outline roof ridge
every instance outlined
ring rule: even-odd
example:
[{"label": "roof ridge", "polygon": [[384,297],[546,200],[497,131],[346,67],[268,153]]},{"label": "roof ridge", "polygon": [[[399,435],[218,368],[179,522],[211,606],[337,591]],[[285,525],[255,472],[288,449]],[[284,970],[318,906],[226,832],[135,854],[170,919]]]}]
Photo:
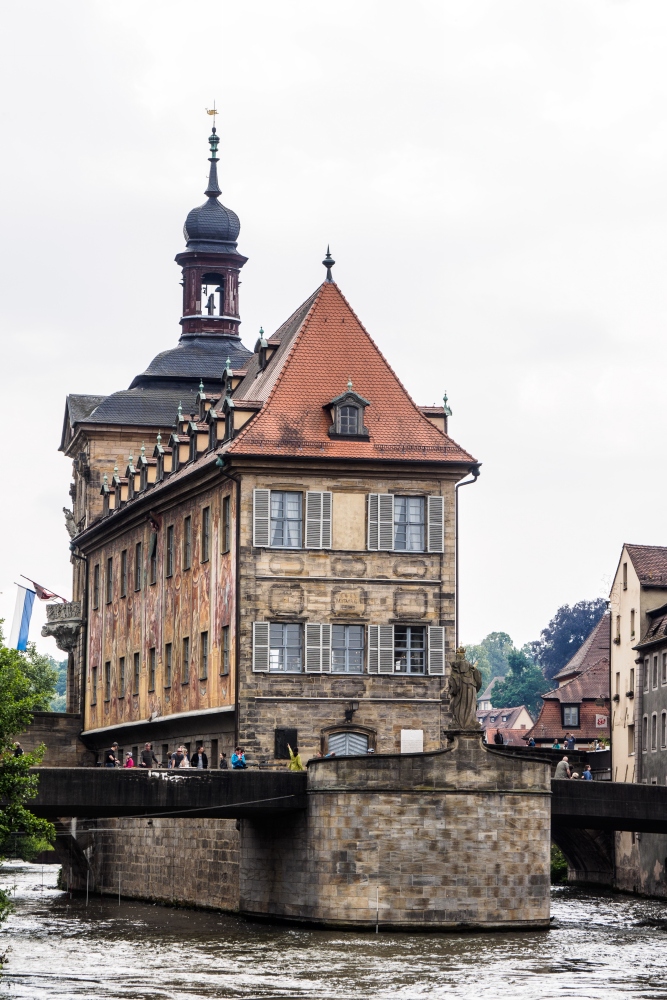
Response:
[{"label": "roof ridge", "polygon": [[[312,301],[307,313],[303,320],[297,333],[293,338],[290,346],[284,357],[280,370],[262,408],[268,409],[271,400],[275,394],[297,344],[300,340],[311,316],[314,308],[320,298],[326,283],[324,281],[312,295]],[[240,442],[254,424],[254,420],[249,420],[237,436],[231,443],[228,451],[232,450],[236,444]],[[281,330],[308,300],[307,298],[278,329]]]},{"label": "roof ridge", "polygon": [[354,309],[348,301],[336,282],[330,282],[329,284],[334,286],[344,302],[368,338],[378,354],[398,383],[400,387],[408,398],[420,420],[425,421],[445,438],[450,441],[458,447],[460,451],[469,456],[470,460],[473,461],[473,459],[466,450],[447,434],[435,427],[421,411],[418,405],[414,400],[400,378],[396,373],[382,351],[366,328]]}]

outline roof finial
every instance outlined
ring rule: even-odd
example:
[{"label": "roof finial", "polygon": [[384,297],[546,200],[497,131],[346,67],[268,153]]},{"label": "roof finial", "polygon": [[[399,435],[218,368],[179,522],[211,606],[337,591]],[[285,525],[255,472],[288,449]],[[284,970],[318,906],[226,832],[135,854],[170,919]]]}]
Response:
[{"label": "roof finial", "polygon": [[108,482],[108,477],[106,471],[103,476],[103,480],[104,486],[106,486]]},{"label": "roof finial", "polygon": [[215,124],[215,117],[219,112],[215,109],[215,101],[212,109],[206,109],[207,114],[214,116],[214,122],[209,140],[211,156],[209,157],[210,167],[208,186],[205,192],[206,196],[210,198],[217,198],[221,193],[219,186],[217,172],[217,164],[218,160],[217,151],[219,142],[219,138]]},{"label": "roof finial", "polygon": [[326,255],[322,263],[326,267],[327,271],[325,280],[329,283],[333,283],[333,280],[331,272],[331,268],[335,265],[335,261],[332,257],[330,253],[330,249],[328,244]]},{"label": "roof finial", "polygon": [[179,402],[177,414],[177,420],[179,423],[183,420],[182,405],[182,401],[179,400]]},{"label": "roof finial", "polygon": [[160,431],[158,431],[157,438],[157,443],[159,447],[161,444],[162,437]]},{"label": "roof finial", "polygon": [[352,391],[353,387],[353,384],[351,378],[348,378],[347,387],[348,391]]},{"label": "roof finial", "polygon": [[113,469],[114,476],[117,476],[118,474],[118,468],[117,461],[114,466],[114,471]]},{"label": "roof finial", "polygon": [[443,397],[443,405],[444,411],[446,416],[452,416],[452,411],[448,403],[448,398],[446,390]]},{"label": "roof finial", "polygon": [[142,460],[145,456],[145,451],[146,451],[144,442],[142,441],[141,449],[140,450]]},{"label": "roof finial", "polygon": [[128,462],[131,466],[133,462],[133,456],[132,452],[130,452],[128,458]]},{"label": "roof finial", "polygon": [[204,388],[203,379],[200,378],[199,389],[200,396],[204,394]]}]

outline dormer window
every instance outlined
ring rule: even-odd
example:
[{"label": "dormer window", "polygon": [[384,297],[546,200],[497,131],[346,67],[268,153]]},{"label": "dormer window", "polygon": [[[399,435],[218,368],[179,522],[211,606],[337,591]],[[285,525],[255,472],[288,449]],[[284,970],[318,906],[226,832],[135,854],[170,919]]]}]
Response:
[{"label": "dormer window", "polygon": [[332,422],[328,432],[330,437],[344,437],[356,439],[369,439],[369,429],[364,425],[364,411],[366,406],[370,405],[369,401],[352,391],[352,385],[351,380],[348,384],[348,391],[330,402],[326,407],[331,412]]},{"label": "dormer window", "polygon": [[349,404],[339,407],[339,433],[347,435],[354,435],[358,434],[360,412],[358,406]]}]

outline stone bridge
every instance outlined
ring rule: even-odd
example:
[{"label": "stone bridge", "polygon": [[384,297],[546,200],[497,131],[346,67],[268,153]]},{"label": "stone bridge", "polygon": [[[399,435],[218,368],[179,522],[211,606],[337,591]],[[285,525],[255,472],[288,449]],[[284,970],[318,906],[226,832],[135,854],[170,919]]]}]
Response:
[{"label": "stone bridge", "polygon": [[[183,772],[82,768],[39,768],[39,793],[30,805],[37,815],[58,821],[58,853],[66,852],[70,869],[79,867],[85,887],[89,865],[117,880],[127,859],[114,846],[124,819],[142,830],[146,856],[160,848],[165,822],[210,820],[213,839],[217,821],[237,820],[237,895],[226,905],[248,916],[338,927],[372,927],[380,920],[385,927],[408,929],[489,929],[549,927],[550,844],[553,838],[568,859],[571,879],[613,884],[613,830],[667,834],[667,787],[595,781],[554,781],[550,762],[526,755],[509,755],[482,745],[479,733],[458,732],[447,749],[433,753],[334,758],[311,761],[306,773],[270,770]],[[97,827],[103,818],[113,818],[99,834],[76,829],[77,817]]]}]

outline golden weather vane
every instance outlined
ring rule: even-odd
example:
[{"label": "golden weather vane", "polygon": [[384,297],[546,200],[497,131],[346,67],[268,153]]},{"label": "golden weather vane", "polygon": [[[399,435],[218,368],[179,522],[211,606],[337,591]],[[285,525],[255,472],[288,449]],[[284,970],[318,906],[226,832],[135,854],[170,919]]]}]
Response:
[{"label": "golden weather vane", "polygon": [[206,112],[208,115],[215,116],[219,114],[219,113],[216,109],[215,102],[214,100],[213,108],[211,109],[205,108]]}]

